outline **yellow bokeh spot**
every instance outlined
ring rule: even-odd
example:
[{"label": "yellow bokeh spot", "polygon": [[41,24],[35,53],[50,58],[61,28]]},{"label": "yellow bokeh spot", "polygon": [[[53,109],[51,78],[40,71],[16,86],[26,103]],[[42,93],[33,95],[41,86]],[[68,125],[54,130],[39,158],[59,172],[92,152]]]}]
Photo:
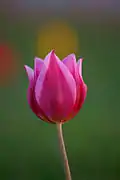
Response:
[{"label": "yellow bokeh spot", "polygon": [[49,23],[42,27],[38,35],[38,41],[37,56],[44,58],[48,52],[49,52],[53,49],[54,49],[56,54],[62,59],[63,58],[69,54],[72,53],[76,53],[78,49],[78,37],[76,31],[71,26],[66,23],[57,21]]}]

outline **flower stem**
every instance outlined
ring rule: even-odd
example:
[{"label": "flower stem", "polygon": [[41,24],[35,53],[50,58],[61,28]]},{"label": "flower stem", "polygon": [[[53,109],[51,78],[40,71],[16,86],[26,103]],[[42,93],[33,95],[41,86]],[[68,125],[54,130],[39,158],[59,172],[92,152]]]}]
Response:
[{"label": "flower stem", "polygon": [[62,124],[58,123],[57,125],[58,135],[60,147],[62,156],[63,156],[64,164],[64,168],[66,176],[66,180],[72,180],[71,175],[71,174],[68,161],[67,155],[64,142],[62,128]]}]

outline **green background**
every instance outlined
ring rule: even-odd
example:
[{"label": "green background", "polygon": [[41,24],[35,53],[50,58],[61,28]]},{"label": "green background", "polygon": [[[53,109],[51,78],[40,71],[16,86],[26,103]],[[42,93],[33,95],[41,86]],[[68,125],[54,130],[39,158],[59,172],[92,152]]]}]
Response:
[{"label": "green background", "polygon": [[[120,74],[120,24],[117,22],[96,22],[76,23],[70,22],[79,34],[80,50],[76,56],[79,57],[80,55],[84,56],[83,71],[84,79],[88,87],[88,92],[86,101],[82,109],[75,118],[64,125],[63,128],[66,146],[68,154],[73,180],[116,180],[120,179],[120,124],[119,111]],[[5,40],[12,42],[22,55],[19,76],[16,76],[15,80],[6,86],[1,86],[0,89],[0,180],[49,180],[47,179],[56,180],[65,179],[62,162],[59,150],[56,126],[40,121],[31,111],[28,106],[26,99],[26,93],[28,81],[22,65],[27,64],[33,66],[33,59],[35,55],[35,49],[37,25],[36,26],[31,23],[26,24],[25,22],[12,22],[2,18],[1,21],[1,32],[5,33],[4,37],[1,35],[2,42],[5,38]]]}]

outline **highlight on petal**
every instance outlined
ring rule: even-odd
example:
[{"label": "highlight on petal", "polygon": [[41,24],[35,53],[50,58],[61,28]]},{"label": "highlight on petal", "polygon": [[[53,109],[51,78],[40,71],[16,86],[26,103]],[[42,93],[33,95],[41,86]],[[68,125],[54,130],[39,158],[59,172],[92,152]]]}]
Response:
[{"label": "highlight on petal", "polygon": [[71,54],[69,55],[68,56],[64,58],[62,62],[67,66],[69,70],[75,78],[76,70],[77,63],[76,62],[76,58],[74,54]]},{"label": "highlight on petal", "polygon": [[33,69],[26,65],[25,64],[24,68],[28,77],[29,82],[33,79],[34,75],[34,73]]},{"label": "highlight on petal", "polygon": [[37,80],[35,90],[35,96],[38,103],[42,110],[50,117],[57,122],[61,121],[61,119],[65,118],[69,113],[72,109],[74,105],[76,98],[76,84],[74,79],[72,75],[69,71],[67,67],[63,64],[55,54],[54,51],[51,51],[46,57],[44,61],[44,64]]},{"label": "highlight on petal", "polygon": [[82,75],[82,66],[83,58],[80,58],[78,61],[77,66],[78,64],[78,70],[81,77]]},{"label": "highlight on petal", "polygon": [[37,78],[38,77],[44,62],[42,59],[35,57],[34,62],[34,74],[36,80]]}]

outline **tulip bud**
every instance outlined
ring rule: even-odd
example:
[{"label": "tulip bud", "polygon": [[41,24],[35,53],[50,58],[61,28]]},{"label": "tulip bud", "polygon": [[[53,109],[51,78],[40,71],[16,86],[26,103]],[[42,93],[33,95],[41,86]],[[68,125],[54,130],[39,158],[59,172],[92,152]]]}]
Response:
[{"label": "tulip bud", "polygon": [[46,56],[44,60],[37,58],[35,58],[34,63],[34,70],[27,66],[26,65],[24,66],[28,77],[29,83],[29,85],[27,95],[28,102],[30,107],[35,114],[41,119],[47,122],[54,123],[62,123],[67,121],[74,117],[79,111],[81,108],[85,100],[87,92],[87,87],[83,80],[82,75],[82,58],[77,62],[74,54],[69,55],[64,59],[61,61],[55,54],[53,49],[47,56]]}]

